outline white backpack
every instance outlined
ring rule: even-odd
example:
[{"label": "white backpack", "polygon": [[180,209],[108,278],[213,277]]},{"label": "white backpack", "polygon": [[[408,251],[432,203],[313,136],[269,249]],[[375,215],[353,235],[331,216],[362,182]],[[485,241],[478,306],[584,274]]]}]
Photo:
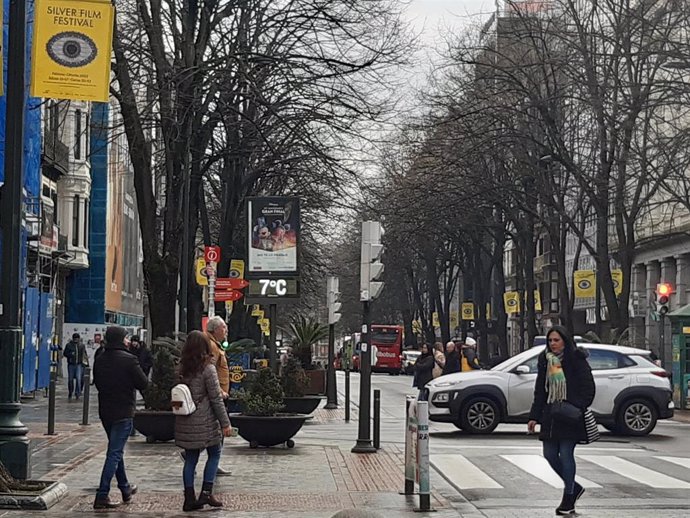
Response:
[{"label": "white backpack", "polygon": [[181,383],[174,386],[171,390],[171,396],[172,410],[174,415],[188,416],[192,414],[196,411],[196,406],[189,388],[186,384]]}]

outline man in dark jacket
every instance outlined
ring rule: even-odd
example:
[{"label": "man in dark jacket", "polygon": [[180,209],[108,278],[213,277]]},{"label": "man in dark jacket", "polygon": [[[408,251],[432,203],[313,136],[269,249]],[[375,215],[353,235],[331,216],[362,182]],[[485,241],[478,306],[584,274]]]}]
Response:
[{"label": "man in dark jacket", "polygon": [[71,340],[66,346],[63,354],[67,361],[68,369],[68,400],[72,400],[73,394],[78,400],[82,392],[82,388],[84,368],[88,363],[88,357],[86,348],[78,333],[74,333]]},{"label": "man in dark jacket", "polygon": [[94,362],[94,381],[98,390],[99,416],[108,437],[108,447],[99,487],[94,503],[94,509],[107,509],[117,507],[119,503],[113,503],[109,498],[110,486],[113,476],[116,476],[123,502],[130,502],[138,487],[128,482],[123,458],[124,448],[132,430],[136,399],[135,390],[143,391],[147,385],[147,379],[139,364],[137,357],[128,351],[127,330],[118,326],[111,326],[105,332],[105,350]]},{"label": "man in dark jacket", "polygon": [[451,341],[446,344],[446,358],[445,365],[443,368],[443,375],[455,373],[461,371],[460,359],[460,355],[456,348],[455,343]]}]

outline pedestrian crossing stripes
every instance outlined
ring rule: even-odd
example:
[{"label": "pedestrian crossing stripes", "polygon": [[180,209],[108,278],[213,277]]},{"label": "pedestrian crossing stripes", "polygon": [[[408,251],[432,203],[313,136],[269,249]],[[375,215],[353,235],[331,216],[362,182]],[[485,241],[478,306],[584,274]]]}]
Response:
[{"label": "pedestrian crossing stripes", "polygon": [[[531,454],[501,455],[497,457],[477,457],[471,460],[461,454],[432,454],[431,464],[452,484],[460,490],[487,490],[504,489],[504,485],[497,479],[506,472],[502,469],[492,468],[487,469],[491,463],[487,464],[487,459],[500,458],[525,473],[555,488],[562,488],[564,484],[541,455]],[[587,465],[594,465],[639,484],[657,489],[690,489],[690,482],[673,477],[638,464],[649,457],[629,460],[613,455],[601,455],[577,454],[576,457],[585,463],[578,463],[578,470],[584,470],[591,479],[592,468]],[[690,458],[662,456],[652,456],[658,461],[686,468],[690,478]],[[603,486],[595,481],[578,475],[577,480],[584,488],[595,489],[605,487],[607,483],[602,482]],[[657,462],[658,469],[664,470]],[[514,482],[514,477],[508,477]]]},{"label": "pedestrian crossing stripes", "polygon": [[686,489],[690,488],[690,483],[682,481],[615,456],[578,455],[577,457],[600,466],[608,470],[630,479],[657,489]]},{"label": "pedestrian crossing stripes", "polygon": [[[539,455],[503,455],[501,457],[530,474],[540,479],[555,488],[563,488],[564,484],[560,478],[553,470],[548,463],[545,458]],[[576,475],[576,479],[584,488],[600,488],[600,485],[582,477]]]}]

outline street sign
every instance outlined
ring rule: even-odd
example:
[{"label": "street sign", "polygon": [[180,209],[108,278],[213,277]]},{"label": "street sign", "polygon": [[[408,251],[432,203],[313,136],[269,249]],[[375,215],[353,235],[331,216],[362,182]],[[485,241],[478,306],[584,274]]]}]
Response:
[{"label": "street sign", "polygon": [[231,290],[222,290],[216,292],[214,299],[216,302],[235,301],[240,300],[244,296],[242,292]]},{"label": "street sign", "polygon": [[230,289],[239,290],[248,287],[250,283],[246,280],[238,278],[216,278],[216,288],[220,290],[226,289]]},{"label": "street sign", "polygon": [[216,246],[205,246],[205,259],[207,263],[215,262],[216,263],[220,261],[221,253],[220,247]]}]

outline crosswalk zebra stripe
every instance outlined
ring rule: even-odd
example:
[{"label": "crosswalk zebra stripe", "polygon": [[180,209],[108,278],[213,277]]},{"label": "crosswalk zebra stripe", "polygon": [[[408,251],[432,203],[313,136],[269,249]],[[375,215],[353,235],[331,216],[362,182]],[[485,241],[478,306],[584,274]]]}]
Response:
[{"label": "crosswalk zebra stripe", "polygon": [[578,455],[578,457],[586,461],[597,465],[622,476],[651,487],[659,489],[690,489],[690,483],[680,480],[638,465],[629,461],[615,456],[597,455]]},{"label": "crosswalk zebra stripe", "polygon": [[656,456],[654,458],[678,465],[685,468],[690,469],[690,458],[678,457]]},{"label": "crosswalk zebra stripe", "polygon": [[503,487],[462,455],[456,454],[451,455],[434,455],[432,458],[432,463],[436,469],[442,473],[449,481],[459,489],[502,489]]},{"label": "crosswalk zebra stripe", "polygon": [[[553,487],[562,489],[564,485],[561,479],[553,470],[548,463],[545,458],[540,455],[502,455],[501,457],[533,476],[540,479]],[[602,486],[585,478],[577,476],[576,479],[584,488],[601,488]]]}]

